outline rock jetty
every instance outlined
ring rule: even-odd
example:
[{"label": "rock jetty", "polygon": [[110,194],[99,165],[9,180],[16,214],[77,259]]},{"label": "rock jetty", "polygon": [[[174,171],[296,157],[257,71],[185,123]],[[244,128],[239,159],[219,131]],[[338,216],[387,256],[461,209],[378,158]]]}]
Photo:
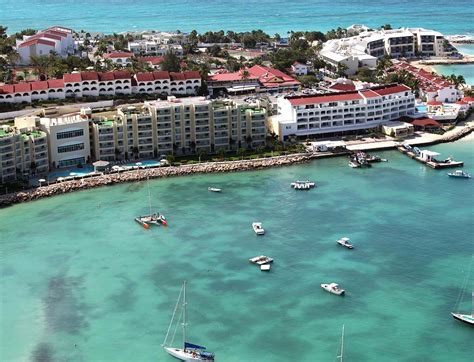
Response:
[{"label": "rock jetty", "polygon": [[101,186],[112,185],[127,182],[144,181],[142,180],[209,173],[215,173],[245,171],[303,163],[315,158],[323,156],[309,153],[297,154],[251,160],[216,162],[187,165],[138,169],[115,173],[102,174],[94,177],[70,180],[56,183],[20,192],[13,193],[0,197],[0,207],[4,207],[12,204],[40,199],[46,197],[67,193],[79,190],[84,190]]}]

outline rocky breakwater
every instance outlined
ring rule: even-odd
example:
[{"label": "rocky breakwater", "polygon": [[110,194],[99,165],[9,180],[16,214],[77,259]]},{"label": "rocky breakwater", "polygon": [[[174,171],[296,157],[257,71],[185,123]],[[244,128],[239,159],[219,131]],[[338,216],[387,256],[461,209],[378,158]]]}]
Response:
[{"label": "rocky breakwater", "polygon": [[61,194],[103,186],[127,182],[143,181],[149,179],[209,173],[233,172],[253,170],[295,164],[305,162],[317,157],[315,154],[308,153],[306,154],[296,154],[276,157],[237,161],[204,163],[189,165],[162,167],[131,170],[123,172],[105,174],[93,177],[71,180],[52,184],[20,192],[13,193],[0,197],[0,208],[17,203],[30,201]]}]

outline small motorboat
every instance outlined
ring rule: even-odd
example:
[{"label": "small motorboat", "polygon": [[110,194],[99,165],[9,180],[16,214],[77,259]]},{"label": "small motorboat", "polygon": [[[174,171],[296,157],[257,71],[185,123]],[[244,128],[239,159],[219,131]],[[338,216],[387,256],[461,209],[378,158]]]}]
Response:
[{"label": "small motorboat", "polygon": [[257,235],[264,235],[265,231],[262,226],[262,223],[258,222],[254,222],[253,224],[252,222],[252,227],[254,231]]},{"label": "small motorboat", "polygon": [[321,288],[333,294],[339,295],[340,296],[344,295],[345,291],[346,290],[341,289],[337,283],[331,283],[329,284],[321,284]]},{"label": "small motorboat", "polygon": [[338,244],[343,246],[349,249],[353,249],[354,246],[348,241],[351,240],[347,237],[344,237],[336,241]]},{"label": "small motorboat", "polygon": [[296,189],[297,190],[307,190],[315,187],[316,185],[315,183],[308,180],[304,181],[300,181],[298,180],[290,184],[292,188]]},{"label": "small motorboat", "polygon": [[269,264],[264,264],[260,266],[260,270],[263,271],[270,271],[271,267],[271,265]]},{"label": "small motorboat", "polygon": [[448,173],[446,174],[450,177],[461,178],[471,178],[471,174],[462,170],[456,170],[456,171]]},{"label": "small motorboat", "polygon": [[273,258],[262,255],[261,256],[257,256],[253,258],[250,258],[249,261],[250,262],[254,264],[262,265],[271,263],[274,261]]},{"label": "small motorboat", "polygon": [[222,190],[223,189],[212,187],[208,187],[208,191],[215,192],[221,192]]},{"label": "small motorboat", "polygon": [[349,167],[353,168],[357,168],[361,167],[359,164],[352,161],[349,161],[348,166],[349,164]]}]

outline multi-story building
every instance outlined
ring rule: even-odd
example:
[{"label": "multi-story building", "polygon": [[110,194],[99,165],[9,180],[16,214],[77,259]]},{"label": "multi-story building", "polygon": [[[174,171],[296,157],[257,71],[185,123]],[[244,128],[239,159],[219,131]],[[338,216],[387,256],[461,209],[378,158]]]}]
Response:
[{"label": "multi-story building", "polygon": [[24,128],[20,130],[16,127],[4,126],[0,128],[0,183],[14,181],[23,176],[28,176],[34,174],[43,174],[49,171],[47,134],[35,128]]},{"label": "multi-story building", "polygon": [[449,103],[450,102],[455,102],[463,98],[463,90],[457,89],[456,85],[438,75],[429,72],[413,66],[406,62],[400,61],[393,61],[393,69],[398,71],[403,70],[409,72],[418,80],[420,97],[429,102],[433,101]]},{"label": "multi-story building", "polygon": [[124,70],[101,73],[92,71],[64,74],[63,79],[55,79],[44,81],[27,82],[0,86],[0,103],[20,103],[25,102],[30,103],[35,100],[62,99],[69,97],[93,97],[138,94],[192,95],[196,94],[201,86],[201,78],[198,71],[190,71],[178,73],[164,71],[132,74]]},{"label": "multi-story building", "polygon": [[377,59],[386,56],[393,58],[421,56],[444,57],[457,54],[457,50],[447,41],[441,33],[431,30],[420,28],[401,28],[392,30],[364,31],[355,36],[345,38],[329,40],[324,46],[320,53],[320,57],[335,68],[340,64],[344,64],[346,68],[346,75],[353,75],[361,67],[375,67]]},{"label": "multi-story building", "polygon": [[136,55],[162,56],[163,56],[170,52],[174,53],[176,56],[181,57],[184,55],[183,47],[179,44],[165,44],[152,40],[136,40],[138,41],[128,42],[128,50]]},{"label": "multi-story building", "polygon": [[102,55],[102,59],[106,60],[110,60],[114,65],[119,65],[123,67],[124,67],[132,63],[132,59],[134,56],[134,54],[130,52],[122,52],[116,51],[114,52],[106,53]]},{"label": "multi-story building", "polygon": [[49,160],[51,168],[59,168],[83,165],[90,161],[90,156],[89,119],[87,116],[79,115],[74,115],[57,118],[39,118],[40,127],[47,133],[49,142]]},{"label": "multi-story building", "polygon": [[216,152],[220,149],[230,150],[244,147],[253,148],[266,145],[266,122],[267,114],[266,109],[257,104],[251,104],[241,101],[211,101],[201,97],[175,99],[170,96],[167,101],[146,102],[142,107],[127,107],[119,109],[115,115],[95,120],[93,125],[94,153],[94,159],[109,160],[156,157],[163,154],[187,154]]},{"label": "multi-story building", "polygon": [[410,88],[404,85],[389,85],[358,91],[324,94],[313,96],[302,96],[278,98],[278,115],[271,117],[269,124],[272,131],[279,136],[280,141],[286,141],[292,138],[299,139],[312,138],[376,127],[386,122],[414,114],[415,110],[415,97]]},{"label": "multi-story building", "polygon": [[48,55],[53,51],[62,57],[66,57],[69,55],[74,54],[75,50],[75,45],[73,37],[73,31],[70,29],[62,27],[52,27],[41,31],[31,36],[24,36],[22,40],[17,40],[16,49],[20,57],[20,64],[29,64],[31,56],[41,56]]}]

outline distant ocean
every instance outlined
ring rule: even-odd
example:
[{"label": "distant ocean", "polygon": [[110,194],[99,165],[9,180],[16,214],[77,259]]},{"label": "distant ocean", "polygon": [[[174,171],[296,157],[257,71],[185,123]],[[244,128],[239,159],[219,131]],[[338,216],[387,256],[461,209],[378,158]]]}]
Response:
[{"label": "distant ocean", "polygon": [[271,34],[278,32],[283,36],[290,30],[317,30],[326,31],[339,26],[346,27],[355,23],[361,23],[373,27],[378,27],[389,22],[393,26],[417,26],[435,29],[447,34],[463,34],[474,33],[474,24],[471,20],[474,12],[474,2],[470,0],[439,1],[425,0],[410,1],[406,0],[395,1],[389,0],[303,0],[293,1],[271,0],[81,0],[1,0],[0,24],[8,26],[10,31],[17,31],[24,28],[41,28],[56,24],[70,27],[76,30],[86,29],[90,31],[115,32],[150,29],[189,31],[195,29],[200,32],[210,30],[228,30],[245,31],[259,28]]}]

